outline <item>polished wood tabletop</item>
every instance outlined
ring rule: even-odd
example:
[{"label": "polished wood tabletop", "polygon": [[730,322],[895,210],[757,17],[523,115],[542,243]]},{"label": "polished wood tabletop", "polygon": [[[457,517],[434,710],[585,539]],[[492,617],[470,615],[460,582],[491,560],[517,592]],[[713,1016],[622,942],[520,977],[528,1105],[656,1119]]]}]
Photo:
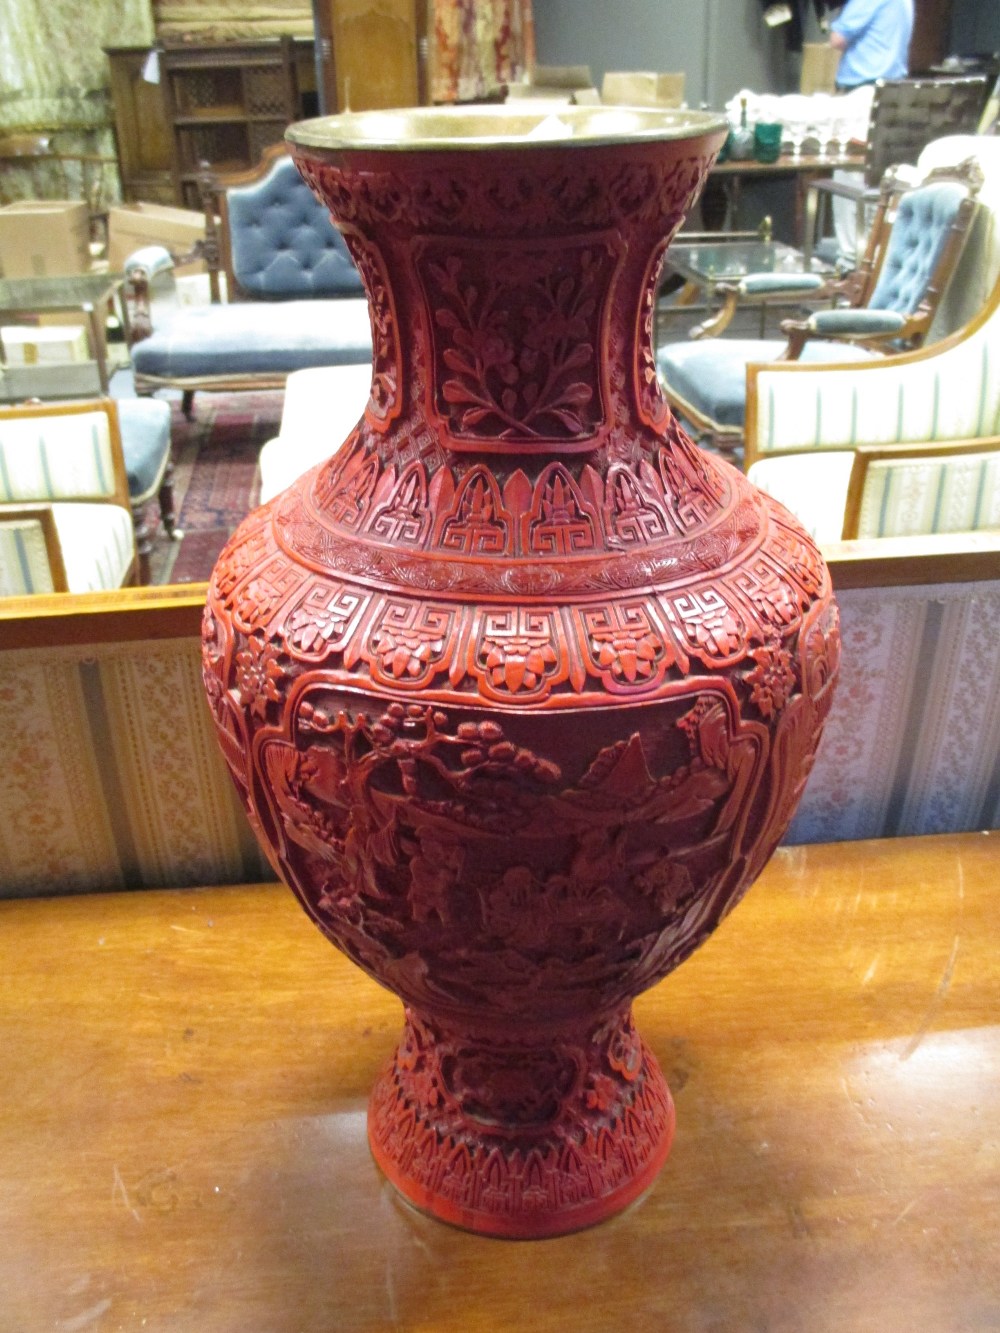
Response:
[{"label": "polished wood tabletop", "polygon": [[382,1179],[365,1145],[365,1096],[400,1027],[400,1006],[328,945],[282,886],[98,895],[0,903],[0,1328],[5,1333],[64,1330],[188,1333],[323,1333],[334,1331],[624,1330],[954,1333],[1000,1326],[1000,833],[782,849],[713,940],[636,1005],[639,1027],[662,1063],[676,1098],[678,1126],[673,1152],[652,1190],[622,1215],[596,1228],[557,1240],[510,1243],[471,1236],[413,1212]]}]

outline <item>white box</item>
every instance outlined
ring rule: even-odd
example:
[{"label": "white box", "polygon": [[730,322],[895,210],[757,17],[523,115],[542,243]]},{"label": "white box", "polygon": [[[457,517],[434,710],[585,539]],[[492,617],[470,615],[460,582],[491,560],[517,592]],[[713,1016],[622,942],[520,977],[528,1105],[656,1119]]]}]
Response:
[{"label": "white box", "polygon": [[38,326],[13,325],[0,328],[0,340],[3,344],[4,356],[8,366],[28,366],[57,363],[81,363],[90,359],[87,331],[83,326],[56,325]]}]

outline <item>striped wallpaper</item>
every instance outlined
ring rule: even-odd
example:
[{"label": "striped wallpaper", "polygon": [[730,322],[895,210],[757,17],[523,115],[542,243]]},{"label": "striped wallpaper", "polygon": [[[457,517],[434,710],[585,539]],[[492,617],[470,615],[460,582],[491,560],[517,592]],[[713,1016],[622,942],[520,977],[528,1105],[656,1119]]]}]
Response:
[{"label": "striped wallpaper", "polygon": [[0,653],[0,735],[4,737],[3,782],[0,786],[0,895],[239,882],[274,878],[256,845],[221,758],[201,684],[198,642],[187,639],[15,650]]},{"label": "striped wallpaper", "polygon": [[842,617],[843,652],[840,684],[812,774],[787,841],[801,843],[1000,827],[1000,580],[982,583],[844,590],[837,595]]},{"label": "striped wallpaper", "polygon": [[[0,652],[0,734],[4,739],[0,810],[0,896],[251,881],[274,878],[259,852],[220,756],[200,680],[198,642],[194,637]],[[842,679],[812,775],[787,841],[796,843],[1000,827],[1000,580],[961,584],[845,590],[839,594],[844,645]]]}]

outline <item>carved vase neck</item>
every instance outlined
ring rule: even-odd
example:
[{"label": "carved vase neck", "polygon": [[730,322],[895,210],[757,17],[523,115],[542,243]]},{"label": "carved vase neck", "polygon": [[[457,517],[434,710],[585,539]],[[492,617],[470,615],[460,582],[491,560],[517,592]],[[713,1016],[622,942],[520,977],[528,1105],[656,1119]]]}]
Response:
[{"label": "carved vase neck", "polygon": [[[293,150],[302,173],[331,209],[363,275],[371,307],[374,349],[373,391],[365,425],[381,436],[382,453],[404,457],[414,442],[425,456],[431,441],[449,455],[488,455],[492,460],[590,456],[591,463],[650,450],[670,419],[656,382],[652,327],[655,288],[666,245],[689,209],[720,144],[711,118],[693,122],[656,112],[662,136],[603,143],[592,111],[588,120],[565,126],[566,139],[552,146],[525,137],[480,149],[481,134],[425,138],[419,147],[371,147],[364,129],[353,146],[320,147],[366,117],[340,118],[293,132]],[[444,113],[431,113],[435,128]]]}]

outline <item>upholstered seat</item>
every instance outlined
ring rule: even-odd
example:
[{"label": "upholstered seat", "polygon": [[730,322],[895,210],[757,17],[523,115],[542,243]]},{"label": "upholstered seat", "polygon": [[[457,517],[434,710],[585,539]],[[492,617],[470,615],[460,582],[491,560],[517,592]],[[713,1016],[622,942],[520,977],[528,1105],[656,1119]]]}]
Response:
[{"label": "upholstered seat", "polygon": [[147,502],[158,492],[170,457],[171,435],[171,418],[169,405],[165,402],[149,399],[117,399],[116,404],[119,419],[130,499],[133,505]]},{"label": "upholstered seat", "polygon": [[298,370],[288,377],[282,409],[280,434],[262,445],[259,457],[261,480],[260,500],[265,503],[281,492],[303,473],[335,452],[358,422],[364,411],[371,387],[370,367],[346,365]]},{"label": "upholstered seat", "polygon": [[[679,342],[666,345],[658,357],[659,368],[670,385],[671,399],[684,415],[686,407],[721,425],[742,431],[746,401],[746,371],[749,364],[777,360],[785,343],[764,339],[714,339],[706,342]],[[806,342],[800,361],[807,363],[840,363],[876,358],[880,353],[864,348],[817,340]]]},{"label": "upholstered seat", "polygon": [[[209,306],[185,307],[169,300],[149,301],[170,259],[162,249],[149,248],[132,256],[126,266],[134,292],[136,309],[132,363],[137,391],[145,395],[165,386],[184,391],[184,410],[189,414],[195,390],[280,387],[289,373],[307,367],[372,363],[371,325],[361,277],[342,236],[284,151],[266,156],[256,177],[219,189],[206,213],[206,258],[219,261],[211,273],[213,301]],[[223,275],[229,304],[220,301]],[[215,224],[215,200],[219,206],[219,224]]]},{"label": "upholstered seat", "polygon": [[749,469],[749,480],[793,512],[818,543],[858,538],[906,537],[1000,529],[1000,440],[993,436],[975,444],[908,445],[820,451],[758,459]]},{"label": "upholstered seat", "polygon": [[372,347],[367,305],[362,301],[323,301],[270,302],[262,308],[253,303],[201,306],[185,310],[133,349],[132,361],[138,382],[202,380],[200,387],[211,387],[209,381],[261,375],[284,376],[299,368],[335,364],[371,364]]}]

